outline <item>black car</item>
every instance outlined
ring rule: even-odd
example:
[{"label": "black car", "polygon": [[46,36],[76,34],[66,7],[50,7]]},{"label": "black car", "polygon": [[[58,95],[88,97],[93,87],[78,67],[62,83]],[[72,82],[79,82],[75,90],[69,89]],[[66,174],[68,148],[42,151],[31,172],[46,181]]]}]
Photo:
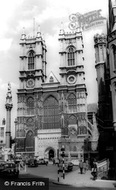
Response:
[{"label": "black car", "polygon": [[13,162],[4,162],[4,163],[0,165],[0,176],[3,177],[18,177],[19,176],[19,172],[18,165],[17,165]]},{"label": "black car", "polygon": [[41,165],[48,165],[48,160],[43,158],[42,158],[38,160],[38,164]]},{"label": "black car", "polygon": [[30,159],[29,159],[27,164],[29,168],[30,167],[38,167],[38,163],[36,159],[32,158]]}]

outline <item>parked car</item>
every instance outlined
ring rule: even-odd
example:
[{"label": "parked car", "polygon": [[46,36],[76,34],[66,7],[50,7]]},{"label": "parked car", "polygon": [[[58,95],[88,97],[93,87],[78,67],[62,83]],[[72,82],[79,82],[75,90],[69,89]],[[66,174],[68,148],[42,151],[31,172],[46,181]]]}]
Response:
[{"label": "parked car", "polygon": [[79,166],[79,160],[78,159],[75,159],[70,161],[74,166]]},{"label": "parked car", "polygon": [[42,158],[38,160],[38,164],[41,165],[48,165],[48,159]]},{"label": "parked car", "polygon": [[38,163],[36,159],[32,158],[30,159],[29,159],[27,164],[29,168],[30,167],[38,167]]},{"label": "parked car", "polygon": [[[64,162],[64,167],[66,172],[72,171],[73,169],[73,165],[70,161],[66,160]],[[63,170],[63,160],[60,160],[59,165],[59,170]]]},{"label": "parked car", "polygon": [[16,177],[16,179],[19,175],[19,170],[17,165],[13,162],[7,161],[9,162],[5,162],[1,165],[0,170],[0,176],[3,177]]}]

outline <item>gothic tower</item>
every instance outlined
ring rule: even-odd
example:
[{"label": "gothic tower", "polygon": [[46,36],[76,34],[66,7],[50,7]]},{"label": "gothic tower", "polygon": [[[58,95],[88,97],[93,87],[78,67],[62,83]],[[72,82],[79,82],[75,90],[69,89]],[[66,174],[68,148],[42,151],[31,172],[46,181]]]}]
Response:
[{"label": "gothic tower", "polygon": [[99,142],[98,146],[99,150],[99,159],[109,158],[111,162],[112,156],[112,141],[109,139],[112,139],[112,110],[111,101],[110,82],[110,78],[109,65],[107,53],[107,39],[106,35],[102,34],[101,35],[97,34],[94,37],[94,44],[95,50],[96,64],[95,66],[97,74],[98,93],[98,105],[97,120],[100,137],[99,135]]},{"label": "gothic tower", "polygon": [[96,34],[94,37],[94,41],[95,45],[94,44],[95,51],[95,55],[96,61],[95,59],[96,64],[95,66],[97,74],[98,93],[98,103],[100,119],[103,120],[104,120],[105,115],[104,114],[106,109],[105,100],[105,95],[106,91],[105,86],[106,85],[105,76],[106,59],[106,51],[107,39],[105,35],[104,34],[98,35],[100,34]]},{"label": "gothic tower", "polygon": [[88,134],[88,133],[87,110],[87,91],[85,81],[84,61],[83,52],[84,45],[83,44],[83,39],[82,32],[78,31],[72,32],[66,32],[62,29],[61,28],[59,36],[60,48],[59,55],[60,53],[60,68],[59,66],[60,72],[60,85],[61,95],[61,99],[63,99],[64,105],[63,109],[62,110],[62,121],[63,119],[62,136],[61,141],[59,141],[60,146],[60,148],[63,144],[69,153],[73,154],[77,154],[79,158],[83,157],[83,143],[85,138],[91,134]]},{"label": "gothic tower", "polygon": [[17,117],[16,130],[16,137],[17,141],[16,146],[16,151],[21,152],[19,151],[26,152],[34,152],[34,142],[35,142],[34,138],[36,131],[36,126],[37,128],[36,121],[36,117],[37,107],[36,100],[38,96],[37,93],[41,91],[41,84],[45,81],[46,77],[46,47],[45,42],[42,37],[39,26],[38,29],[36,36],[31,36],[31,37],[26,35],[24,29],[21,36],[20,43],[20,49],[21,47],[20,56],[20,62],[19,81],[20,83],[17,95],[18,99]]}]

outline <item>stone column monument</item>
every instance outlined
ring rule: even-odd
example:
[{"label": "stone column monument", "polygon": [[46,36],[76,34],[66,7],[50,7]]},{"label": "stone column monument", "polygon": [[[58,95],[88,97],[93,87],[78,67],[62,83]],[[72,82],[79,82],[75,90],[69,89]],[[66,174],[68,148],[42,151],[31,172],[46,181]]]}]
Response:
[{"label": "stone column monument", "polygon": [[6,97],[6,102],[5,106],[6,110],[6,145],[4,151],[3,149],[4,159],[5,161],[10,158],[11,152],[10,142],[11,136],[11,110],[13,106],[12,100],[12,96],[11,87],[10,83],[8,83],[8,91]]}]

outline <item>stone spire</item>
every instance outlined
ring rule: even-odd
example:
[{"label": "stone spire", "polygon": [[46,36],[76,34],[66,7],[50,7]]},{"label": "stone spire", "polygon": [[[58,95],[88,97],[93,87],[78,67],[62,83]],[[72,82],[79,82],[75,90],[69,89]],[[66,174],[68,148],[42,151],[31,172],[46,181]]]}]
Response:
[{"label": "stone spire", "polygon": [[23,27],[23,30],[21,36],[21,40],[24,40],[26,38],[25,27]]},{"label": "stone spire", "polygon": [[64,34],[64,24],[65,23],[61,22],[60,30],[60,34]]},{"label": "stone spire", "polygon": [[40,25],[38,25],[37,33],[37,37],[40,37],[41,36],[41,32]]}]

